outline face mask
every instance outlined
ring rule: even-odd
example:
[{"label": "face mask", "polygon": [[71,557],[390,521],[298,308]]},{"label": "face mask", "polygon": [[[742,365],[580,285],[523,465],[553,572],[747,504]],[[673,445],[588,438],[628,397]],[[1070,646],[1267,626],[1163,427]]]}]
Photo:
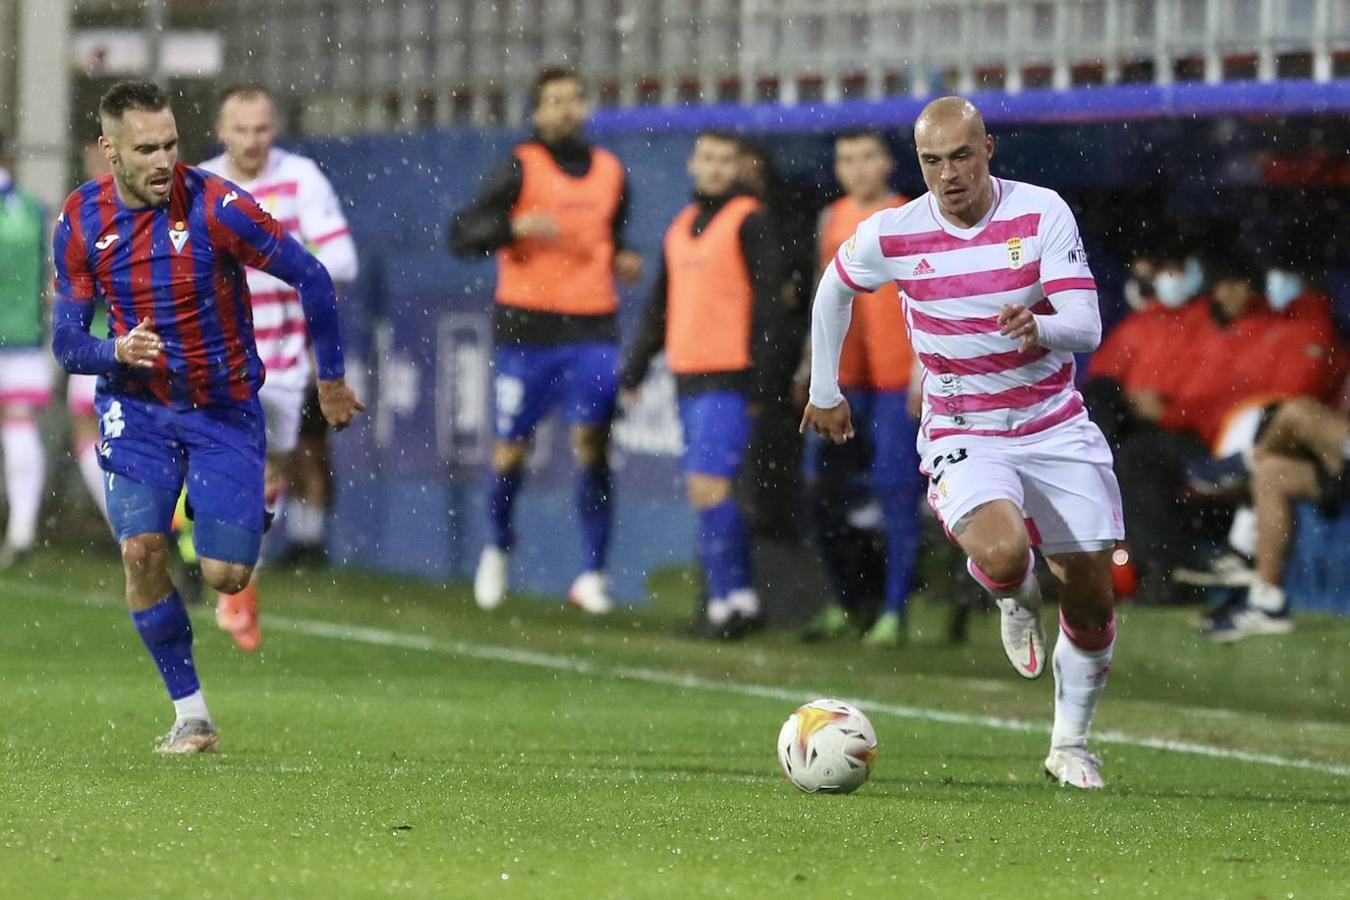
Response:
[{"label": "face mask", "polygon": [[1272,310],[1280,312],[1288,308],[1293,301],[1304,292],[1304,284],[1302,278],[1296,274],[1278,269],[1271,269],[1266,273],[1265,290],[1267,301]]},{"label": "face mask", "polygon": [[1124,299],[1131,310],[1137,311],[1141,310],[1146,306],[1148,301],[1154,294],[1154,287],[1152,281],[1147,279],[1131,278],[1125,282],[1123,289]]},{"label": "face mask", "polygon": [[1188,278],[1184,274],[1172,272],[1162,272],[1155,277],[1154,286],[1156,296],[1160,304],[1169,309],[1177,309],[1182,307],[1193,297]]}]

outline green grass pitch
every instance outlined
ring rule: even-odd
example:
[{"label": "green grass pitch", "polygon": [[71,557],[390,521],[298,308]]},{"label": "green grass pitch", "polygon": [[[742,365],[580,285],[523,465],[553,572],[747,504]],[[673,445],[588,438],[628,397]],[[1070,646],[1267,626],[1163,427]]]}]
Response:
[{"label": "green grass pitch", "polygon": [[[1108,790],[1090,796],[1050,786],[1039,773],[1049,727],[1052,679],[1023,683],[1003,661],[992,615],[977,621],[969,646],[942,643],[943,605],[918,601],[909,646],[880,652],[850,642],[803,646],[787,635],[761,635],[735,647],[693,642],[674,636],[690,600],[680,578],[662,578],[652,606],[598,621],[545,601],[514,598],[494,615],[478,613],[464,589],[337,572],[266,573],[263,652],[245,657],[197,610],[197,661],[223,743],[217,756],[166,759],[150,752],[152,738],[169,726],[172,708],[120,605],[120,568],[107,556],[45,553],[27,574],[0,577],[0,897],[318,897],[1030,897],[1329,897],[1350,895],[1350,691],[1350,622],[1307,615],[1292,636],[1215,648],[1196,637],[1191,611],[1127,610],[1110,688],[1098,717]],[[824,694],[857,699],[876,725],[881,753],[871,781],[850,797],[800,795],[778,772],[773,740],[794,703]]]}]

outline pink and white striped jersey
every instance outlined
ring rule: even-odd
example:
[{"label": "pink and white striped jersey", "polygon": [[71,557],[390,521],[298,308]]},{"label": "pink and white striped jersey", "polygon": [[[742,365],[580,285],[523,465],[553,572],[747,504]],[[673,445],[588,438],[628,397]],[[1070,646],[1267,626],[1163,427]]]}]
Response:
[{"label": "pink and white striped jersey", "polygon": [[[294,237],[311,250],[325,266],[336,283],[349,282],[356,277],[358,267],[355,249],[343,211],[331,184],[312,160],[274,147],[260,176],[251,182],[234,182],[244,189]],[[255,340],[266,371],[265,388],[280,388],[301,391],[307,387],[311,374],[306,325],[298,293],[285,283],[260,270],[248,268],[247,281],[252,300]],[[225,154],[201,163],[200,168],[230,179]]]},{"label": "pink and white striped jersey", "polygon": [[1097,303],[1095,285],[1072,213],[1057,192],[1030,184],[993,178],[995,201],[989,213],[974,228],[960,228],[943,217],[930,193],[899,208],[882,210],[865,221],[835,256],[834,269],[849,289],[868,293],[889,280],[898,284],[912,344],[922,366],[923,416],[920,445],[951,436],[1018,437],[1036,434],[1085,414],[1083,402],[1074,385],[1075,365],[1073,353],[1036,346],[1023,351],[1020,343],[999,334],[998,316],[1003,305],[1022,304],[1038,316],[1052,314],[1067,301]]}]

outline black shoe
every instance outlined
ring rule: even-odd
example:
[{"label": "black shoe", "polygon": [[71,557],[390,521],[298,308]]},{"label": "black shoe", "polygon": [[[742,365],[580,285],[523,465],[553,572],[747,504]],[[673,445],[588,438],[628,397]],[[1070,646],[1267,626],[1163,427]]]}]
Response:
[{"label": "black shoe", "polygon": [[751,618],[734,611],[725,622],[715,623],[705,617],[695,621],[683,632],[684,636],[695,639],[704,640],[735,641],[741,640],[754,630],[762,626],[762,617]]},{"label": "black shoe", "polygon": [[1250,487],[1251,473],[1243,456],[1239,453],[1216,459],[1212,458],[1202,458],[1190,461],[1186,467],[1188,486],[1197,494],[1216,497],[1236,495],[1244,492]]}]

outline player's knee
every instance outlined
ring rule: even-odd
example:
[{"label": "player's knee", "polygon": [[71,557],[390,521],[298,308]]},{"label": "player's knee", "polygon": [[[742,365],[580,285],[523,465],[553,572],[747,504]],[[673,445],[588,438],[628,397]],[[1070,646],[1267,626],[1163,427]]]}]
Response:
[{"label": "player's knee", "polygon": [[577,427],[571,431],[571,446],[574,458],[579,465],[585,468],[589,468],[598,465],[605,460],[608,448],[608,435],[603,429],[592,427]]},{"label": "player's knee", "polygon": [[728,479],[705,475],[690,475],[687,480],[686,489],[689,502],[695,509],[708,509],[718,505],[730,498],[731,494],[731,483]]},{"label": "player's knee", "polygon": [[1069,558],[1061,557],[1056,560],[1061,568],[1064,588],[1061,594],[1060,605],[1065,620],[1074,627],[1087,628],[1105,627],[1113,615],[1115,600],[1111,571],[1113,550],[1107,550],[1075,554]]},{"label": "player's knee", "polygon": [[518,470],[524,465],[528,452],[528,443],[521,441],[502,441],[494,445],[492,461],[494,470],[498,472],[510,472]]},{"label": "player's knee", "polygon": [[160,533],[147,533],[124,539],[121,543],[121,554],[125,571],[129,580],[136,581],[167,570],[169,546],[167,537]]},{"label": "player's knee", "polygon": [[1025,534],[1011,533],[998,536],[983,543],[971,555],[978,567],[990,578],[998,582],[1020,582],[1025,576],[1030,560],[1030,542]]},{"label": "player's knee", "polygon": [[250,582],[254,567],[245,564],[231,563],[215,560],[202,560],[201,565],[203,579],[208,586],[221,593],[232,594],[242,591]]}]

